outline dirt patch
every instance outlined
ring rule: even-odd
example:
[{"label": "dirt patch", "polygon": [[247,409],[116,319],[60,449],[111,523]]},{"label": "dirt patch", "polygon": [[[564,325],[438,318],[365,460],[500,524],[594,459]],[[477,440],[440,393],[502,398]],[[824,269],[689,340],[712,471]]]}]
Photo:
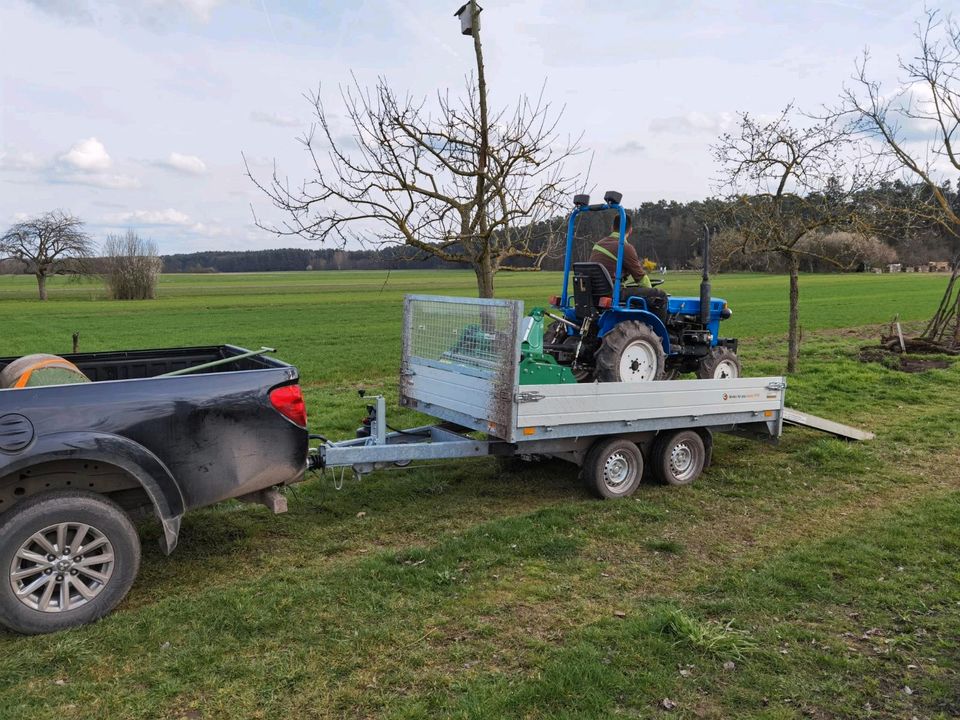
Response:
[{"label": "dirt patch", "polygon": [[908,357],[900,357],[900,370],[912,373],[916,373],[934,369],[944,369],[950,367],[951,362],[946,360],[912,359]]},{"label": "dirt patch", "polygon": [[911,354],[901,354],[885,347],[871,346],[861,347],[859,354],[859,361],[865,363],[879,363],[891,369],[912,373],[918,373],[936,369],[945,369],[951,366],[953,360],[947,359],[935,359],[918,357]]}]

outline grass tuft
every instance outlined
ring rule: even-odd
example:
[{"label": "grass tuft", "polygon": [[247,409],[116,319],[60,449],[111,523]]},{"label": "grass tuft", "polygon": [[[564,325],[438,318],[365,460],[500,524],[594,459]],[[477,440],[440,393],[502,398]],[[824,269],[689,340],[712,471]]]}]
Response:
[{"label": "grass tuft", "polygon": [[798,459],[806,466],[822,474],[833,476],[856,474],[862,472],[867,469],[870,453],[868,446],[830,438],[820,439],[806,445],[798,454]]},{"label": "grass tuft", "polygon": [[699,620],[676,608],[672,608],[666,611],[661,621],[661,633],[675,636],[678,644],[688,644],[699,650],[721,658],[742,660],[747,654],[755,649],[756,645],[747,632],[734,629],[731,621],[725,624],[714,621]]}]

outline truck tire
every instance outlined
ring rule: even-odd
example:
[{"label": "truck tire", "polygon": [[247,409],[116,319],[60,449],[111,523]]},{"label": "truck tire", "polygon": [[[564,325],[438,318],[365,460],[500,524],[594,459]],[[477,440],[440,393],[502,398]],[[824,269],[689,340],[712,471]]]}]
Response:
[{"label": "truck tire", "polygon": [[679,486],[691,484],[700,476],[707,462],[707,450],[703,439],[699,433],[693,430],[662,431],[654,441],[649,456],[653,477],[660,483]]},{"label": "truck tire", "polygon": [[13,631],[24,634],[49,633],[95,621],[107,614],[125,597],[137,574],[140,560],[140,543],[135,527],[121,508],[105,497],[85,491],[66,490],[38,494],[13,507],[0,517],[0,622]]},{"label": "truck tire", "polygon": [[613,499],[627,497],[633,494],[642,480],[644,464],[642,454],[636,443],[620,438],[609,438],[598,441],[587,454],[582,470],[582,477],[588,489],[596,496],[603,499]]},{"label": "truck tire", "polygon": [[604,336],[602,344],[596,355],[596,376],[600,382],[644,382],[662,379],[665,365],[665,356],[661,339],[651,327],[639,321],[624,321]]},{"label": "truck tire", "polygon": [[697,377],[701,379],[735,379],[741,377],[741,364],[736,354],[729,347],[713,347],[710,352],[700,363],[697,369]]}]

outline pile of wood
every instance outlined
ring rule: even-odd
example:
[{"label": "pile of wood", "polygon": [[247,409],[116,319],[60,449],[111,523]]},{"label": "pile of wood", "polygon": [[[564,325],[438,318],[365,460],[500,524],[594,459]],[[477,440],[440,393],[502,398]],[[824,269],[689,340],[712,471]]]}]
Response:
[{"label": "pile of wood", "polygon": [[887,335],[882,333],[880,347],[885,350],[892,352],[906,354],[941,354],[955,356],[960,356],[960,350],[952,344],[948,344],[942,341],[923,336],[915,337],[905,337],[898,316],[891,321]]}]

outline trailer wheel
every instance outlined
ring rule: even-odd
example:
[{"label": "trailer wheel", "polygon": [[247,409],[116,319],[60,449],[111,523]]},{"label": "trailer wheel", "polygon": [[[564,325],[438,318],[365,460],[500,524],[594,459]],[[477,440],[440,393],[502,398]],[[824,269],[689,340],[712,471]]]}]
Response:
[{"label": "trailer wheel", "polygon": [[707,450],[703,439],[700,434],[692,430],[680,430],[682,431],[664,432],[658,435],[653,444],[649,457],[655,479],[662,483],[672,485],[690,485],[701,475],[707,460]]},{"label": "trailer wheel", "polygon": [[109,613],[124,597],[135,579],[140,562],[140,542],[135,528],[121,507],[103,496],[83,491],[56,491],[33,496],[0,516],[0,570],[6,577],[0,579],[0,623],[20,634],[36,634],[52,632],[94,621]]},{"label": "trailer wheel", "polygon": [[637,445],[630,441],[618,438],[610,438],[598,442],[588,453],[582,469],[582,477],[589,490],[598,497],[605,499],[614,499],[628,496],[633,494],[642,480],[644,464],[641,452]]},{"label": "trailer wheel", "polygon": [[661,339],[651,327],[639,321],[626,321],[620,323],[612,330],[604,336],[602,344],[595,357],[597,379],[602,382],[644,382],[662,379],[665,365],[665,355]]},{"label": "trailer wheel", "polygon": [[741,377],[741,364],[737,355],[729,347],[714,347],[707,356],[703,358],[697,369],[697,377],[701,379],[735,379]]}]

